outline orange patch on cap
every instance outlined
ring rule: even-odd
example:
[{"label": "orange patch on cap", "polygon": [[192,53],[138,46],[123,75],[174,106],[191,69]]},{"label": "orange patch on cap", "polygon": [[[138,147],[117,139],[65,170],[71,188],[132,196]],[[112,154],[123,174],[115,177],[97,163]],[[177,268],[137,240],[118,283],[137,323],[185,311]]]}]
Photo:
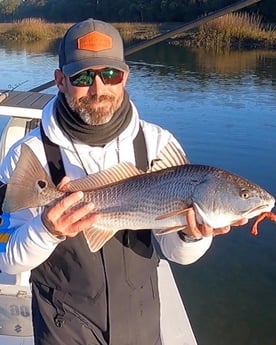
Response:
[{"label": "orange patch on cap", "polygon": [[102,33],[95,31],[91,33],[89,33],[81,37],[77,40],[77,48],[80,49],[94,51],[96,52],[112,48],[112,38]]}]

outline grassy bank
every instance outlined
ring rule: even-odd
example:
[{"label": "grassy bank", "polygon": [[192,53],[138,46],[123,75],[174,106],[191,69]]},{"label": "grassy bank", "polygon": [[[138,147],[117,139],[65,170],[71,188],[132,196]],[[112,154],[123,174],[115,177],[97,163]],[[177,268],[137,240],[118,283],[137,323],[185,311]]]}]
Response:
[{"label": "grassy bank", "polygon": [[[49,23],[40,19],[31,18],[11,23],[0,23],[0,40],[13,40],[29,42],[29,41],[52,40],[61,38],[65,32],[73,23]],[[134,23],[113,23],[115,27],[119,30],[125,42],[136,40],[145,40],[157,35],[160,33],[160,24]]]},{"label": "grassy bank", "polygon": [[228,49],[235,48],[276,48],[276,30],[270,25],[263,24],[261,16],[255,15],[250,15],[246,13],[238,13],[236,14],[228,14],[211,21],[199,27],[197,31],[191,34],[184,36],[182,41],[178,39],[174,44],[182,44],[186,46],[197,47],[214,50],[218,50],[224,48]]},{"label": "grassy bank", "polygon": [[[195,31],[191,33],[185,33],[174,38],[169,42],[173,44],[194,47],[201,47],[209,49],[214,49],[240,47],[257,48],[255,47],[267,48],[276,47],[276,31],[271,27],[263,24],[260,16],[243,13],[229,14],[209,22],[201,26]],[[64,33],[72,24],[57,23],[57,24],[46,22],[40,19],[31,18],[11,23],[0,23],[0,40],[12,40],[29,42],[33,41],[50,41],[61,38]],[[113,23],[115,27],[119,30],[126,44],[136,41],[149,39],[176,27],[178,25],[165,23],[160,24],[140,23]]]},{"label": "grassy bank", "polygon": [[71,24],[61,24],[49,23],[41,19],[27,18],[29,19],[25,19],[11,23],[0,23],[0,40],[13,40],[29,42],[29,41],[52,40],[60,38]]},{"label": "grassy bank", "polygon": [[52,40],[60,38],[71,24],[61,24],[49,23],[41,19],[29,18],[25,19],[11,23],[0,23],[0,36],[2,40],[12,40],[29,42],[29,41]]}]

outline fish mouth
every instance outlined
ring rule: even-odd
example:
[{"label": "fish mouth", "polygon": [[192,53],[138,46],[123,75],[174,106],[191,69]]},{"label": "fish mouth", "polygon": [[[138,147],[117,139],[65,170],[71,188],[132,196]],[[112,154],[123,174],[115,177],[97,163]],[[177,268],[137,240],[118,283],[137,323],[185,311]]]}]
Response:
[{"label": "fish mouth", "polygon": [[243,216],[247,218],[251,218],[257,215],[258,215],[263,212],[270,212],[273,207],[274,207],[274,203],[270,203],[270,204],[261,205],[256,207],[252,209],[252,208],[248,210],[244,213],[243,212]]}]

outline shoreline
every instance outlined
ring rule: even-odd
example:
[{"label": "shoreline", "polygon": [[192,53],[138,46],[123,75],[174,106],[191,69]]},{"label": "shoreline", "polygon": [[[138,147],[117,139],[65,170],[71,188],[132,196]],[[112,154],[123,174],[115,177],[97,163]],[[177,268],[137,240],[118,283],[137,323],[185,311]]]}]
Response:
[{"label": "shoreline", "polygon": [[[215,50],[222,49],[276,49],[276,35],[275,26],[271,24],[268,28],[264,28],[260,25],[255,29],[257,37],[250,37],[248,27],[248,33],[245,31],[244,35],[235,36],[227,31],[227,27],[222,29],[219,33],[216,27],[208,28],[206,23],[207,28],[206,32],[200,28],[197,30],[189,31],[167,40],[168,44],[181,47],[211,49]],[[52,44],[56,41],[62,38],[65,32],[73,23],[49,23],[39,19],[27,19],[14,23],[0,23],[0,42],[17,42],[29,44],[40,42]],[[126,46],[129,44],[138,43],[168,32],[183,23],[113,23],[122,36]],[[220,20],[224,20],[222,16]],[[259,28],[259,33],[256,32]]]}]

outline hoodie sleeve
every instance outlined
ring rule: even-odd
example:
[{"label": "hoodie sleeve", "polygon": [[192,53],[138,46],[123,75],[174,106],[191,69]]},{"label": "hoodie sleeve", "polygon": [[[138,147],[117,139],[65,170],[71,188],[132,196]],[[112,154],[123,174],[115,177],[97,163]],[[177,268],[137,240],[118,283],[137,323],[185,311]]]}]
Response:
[{"label": "hoodie sleeve", "polygon": [[212,242],[212,236],[208,237],[204,237],[196,242],[185,242],[180,238],[176,231],[175,233],[163,235],[156,235],[155,237],[158,243],[163,254],[168,260],[181,264],[186,265],[191,264],[195,262],[201,258],[209,248]]},{"label": "hoodie sleeve", "polygon": [[[15,274],[27,271],[36,267],[48,258],[56,247],[63,239],[58,239],[49,233],[42,223],[40,215],[41,209],[37,208],[15,212],[10,214],[5,214],[1,215],[0,237],[0,271],[11,274]],[[16,149],[10,150],[0,167],[0,181],[4,184],[8,182],[14,168],[18,159],[19,146]]]},{"label": "hoodie sleeve", "polygon": [[[2,239],[0,246],[0,267],[1,271],[10,274],[16,274],[30,270],[38,266],[48,258],[56,247],[62,240],[55,237],[49,233],[42,223],[40,215],[34,216],[27,220],[26,218],[22,225],[23,215],[19,218],[16,211],[13,216],[9,215],[8,214],[1,229],[0,235]],[[13,227],[8,225],[9,221],[10,224],[18,223],[18,225]],[[24,212],[24,216],[28,213]]]}]

